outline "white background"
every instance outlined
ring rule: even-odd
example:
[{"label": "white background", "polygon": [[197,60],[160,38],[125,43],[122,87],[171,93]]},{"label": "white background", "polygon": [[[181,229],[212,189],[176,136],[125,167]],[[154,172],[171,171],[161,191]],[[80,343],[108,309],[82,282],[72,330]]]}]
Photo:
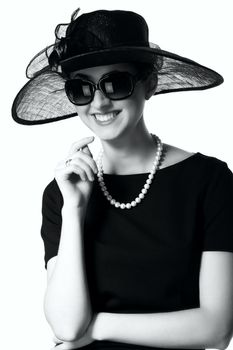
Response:
[{"label": "white background", "polygon": [[[36,1],[22,0],[18,2],[9,0],[4,2],[4,6],[1,10],[1,147],[1,253],[1,283],[0,312],[2,320],[0,346],[3,350],[14,349],[32,350],[50,349],[52,345],[52,334],[43,314],[43,299],[46,283],[46,272],[43,259],[44,249],[40,235],[41,215],[41,200],[43,189],[53,177],[54,168],[58,160],[64,157],[72,142],[82,137],[92,135],[90,131],[80,123],[78,117],[56,123],[37,126],[23,126],[15,123],[11,117],[11,105],[18,90],[26,83],[25,68],[31,58],[44,47],[54,42],[54,31],[56,24],[69,22],[71,14],[76,8],[81,7],[81,13],[92,11],[99,9],[119,9],[132,10],[141,14],[147,20],[150,30],[150,41],[157,43],[162,48],[190,58],[217,71],[224,76],[225,83],[217,88],[204,91],[176,93],[154,97],[149,101],[145,111],[145,119],[149,130],[157,134],[162,141],[193,152],[200,152],[226,161],[230,169],[233,170],[232,103],[232,34],[233,30],[232,21],[231,1],[197,0],[190,1],[184,0],[138,1],[126,0],[108,1],[100,0],[96,1],[84,0],[77,1],[43,0]],[[98,151],[100,142],[96,141],[90,146],[94,156]],[[229,348],[233,349],[232,342]]]}]

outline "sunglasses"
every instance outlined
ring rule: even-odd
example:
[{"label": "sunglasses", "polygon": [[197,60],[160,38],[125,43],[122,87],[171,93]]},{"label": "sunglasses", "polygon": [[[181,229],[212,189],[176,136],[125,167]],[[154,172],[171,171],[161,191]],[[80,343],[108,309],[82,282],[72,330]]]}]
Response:
[{"label": "sunglasses", "polygon": [[80,78],[70,79],[66,80],[65,85],[65,91],[69,99],[73,104],[81,106],[86,105],[92,102],[96,90],[100,90],[105,96],[111,100],[120,100],[125,99],[132,95],[136,83],[140,80],[145,76],[145,72],[133,75],[128,72],[113,72],[107,74],[100,78],[100,79],[96,84],[89,80],[85,78]]}]

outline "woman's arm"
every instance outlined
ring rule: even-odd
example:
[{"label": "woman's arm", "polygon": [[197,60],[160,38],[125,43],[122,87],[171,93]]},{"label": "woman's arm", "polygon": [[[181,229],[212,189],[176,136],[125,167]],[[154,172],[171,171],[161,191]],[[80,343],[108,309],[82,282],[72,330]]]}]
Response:
[{"label": "woman's arm", "polygon": [[55,171],[55,179],[60,190],[63,200],[63,206],[61,212],[61,228],[59,246],[57,257],[49,265],[47,289],[45,294],[44,305],[45,315],[56,337],[61,340],[66,341],[72,341],[82,336],[86,330],[92,318],[92,314],[90,298],[86,274],[84,254],[84,223],[89,200],[93,186],[94,176],[98,169],[88,146],[94,139],[93,135],[90,137],[86,137],[72,144],[67,158],[58,162]]},{"label": "woman's arm", "polygon": [[228,345],[232,336],[233,324],[233,254],[229,252],[203,252],[200,273],[200,307],[196,308],[172,312],[144,314],[99,313],[96,319],[93,336],[96,340],[106,340],[147,346],[177,348],[210,348],[225,349]]},{"label": "woman's arm", "polygon": [[72,341],[78,338],[83,334],[91,320],[92,314],[86,277],[85,273],[83,239],[83,226],[85,214],[85,210],[65,202],[62,211],[62,225],[59,251],[57,257],[52,259],[48,262],[48,282],[44,300],[44,304],[45,316],[57,338],[66,341]]}]

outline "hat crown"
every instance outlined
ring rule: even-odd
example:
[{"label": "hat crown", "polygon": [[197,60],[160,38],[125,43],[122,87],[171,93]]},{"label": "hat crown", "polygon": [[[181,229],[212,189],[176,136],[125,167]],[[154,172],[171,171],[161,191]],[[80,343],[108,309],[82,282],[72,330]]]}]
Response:
[{"label": "hat crown", "polygon": [[143,17],[131,11],[113,10],[114,11],[106,10],[100,10],[83,14],[70,23],[66,32],[66,37],[69,41],[67,47],[67,58],[71,55],[84,53],[96,50],[107,49],[120,46],[149,46],[148,37],[148,27],[146,22]]}]

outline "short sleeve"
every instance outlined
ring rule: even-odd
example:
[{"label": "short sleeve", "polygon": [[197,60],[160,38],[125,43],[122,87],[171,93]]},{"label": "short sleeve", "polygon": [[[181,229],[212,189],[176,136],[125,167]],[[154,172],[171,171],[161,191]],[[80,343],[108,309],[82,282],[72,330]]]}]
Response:
[{"label": "short sleeve", "polygon": [[42,198],[42,215],[41,236],[43,240],[44,244],[44,255],[45,267],[47,270],[47,263],[49,259],[57,255],[60,240],[62,219],[61,215],[61,211],[63,204],[63,198],[55,179],[49,183],[44,190]]},{"label": "short sleeve", "polygon": [[203,205],[204,230],[203,245],[203,251],[226,251],[233,252],[233,174],[225,162],[219,161],[216,165],[215,169],[211,169],[209,177],[210,178],[205,195]]}]

